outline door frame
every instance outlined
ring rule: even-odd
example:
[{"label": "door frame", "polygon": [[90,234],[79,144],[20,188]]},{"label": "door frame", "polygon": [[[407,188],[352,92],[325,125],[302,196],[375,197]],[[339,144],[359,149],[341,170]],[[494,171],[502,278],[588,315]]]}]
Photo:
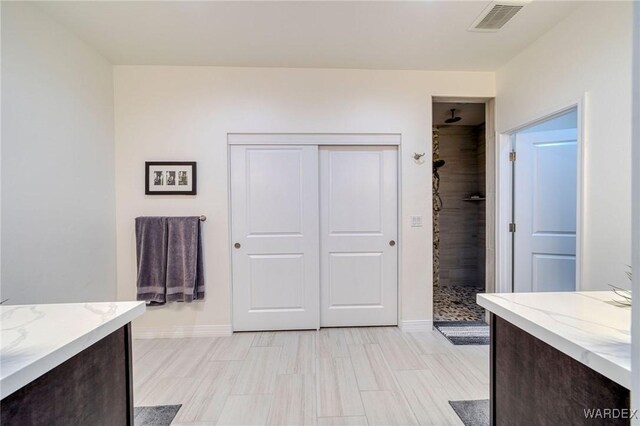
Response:
[{"label": "door frame", "polygon": [[[497,223],[496,208],[497,180],[496,176],[497,168],[496,155],[491,155],[498,151],[496,134],[496,97],[473,97],[442,95],[434,95],[431,99],[431,107],[435,103],[477,103],[484,104],[485,110],[485,147],[486,151],[485,168],[486,199],[485,208],[486,223],[485,228],[485,263],[484,292],[489,293],[498,292],[497,282],[498,282],[496,251],[497,247],[496,233]],[[433,282],[431,282],[431,307],[433,313]],[[432,150],[432,139],[430,139],[429,150]],[[433,213],[430,220],[433,224]],[[433,119],[431,123],[433,129]],[[487,322],[489,313],[487,312]],[[430,205],[432,201],[430,197]]]},{"label": "door frame", "polygon": [[[401,302],[403,294],[402,275],[402,264],[401,260],[403,255],[402,218],[402,135],[398,133],[227,133],[227,174],[228,234],[229,270],[230,282],[229,301],[232,333],[233,331],[233,268],[232,264],[233,248],[232,234],[231,175],[231,150],[228,146],[237,145],[305,145],[330,146],[397,146],[397,239],[398,243],[397,258],[397,326],[401,327]],[[318,330],[320,327],[320,317],[318,317]],[[320,299],[320,288],[318,288],[319,295]]]},{"label": "door frame", "polygon": [[496,173],[496,198],[495,202],[496,220],[495,236],[496,246],[496,292],[503,293],[513,293],[513,251],[512,234],[509,230],[509,224],[512,220],[513,208],[513,180],[511,164],[509,156],[513,146],[513,136],[520,130],[543,122],[574,109],[577,111],[577,169],[576,208],[576,291],[580,291],[583,285],[584,223],[586,197],[585,188],[585,155],[587,143],[586,120],[586,114],[588,95],[586,91],[580,98],[561,104],[540,113],[528,120],[510,129],[498,131],[496,139],[497,143],[495,155]]}]

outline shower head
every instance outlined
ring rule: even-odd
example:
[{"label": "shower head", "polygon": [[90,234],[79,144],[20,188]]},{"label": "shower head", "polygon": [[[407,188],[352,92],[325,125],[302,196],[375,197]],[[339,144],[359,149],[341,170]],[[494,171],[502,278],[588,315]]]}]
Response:
[{"label": "shower head", "polygon": [[434,171],[444,166],[445,164],[445,160],[438,159],[433,161],[433,167]]},{"label": "shower head", "polygon": [[445,123],[449,124],[457,122],[461,120],[461,117],[455,116],[455,109],[451,109],[451,117],[445,120]]}]

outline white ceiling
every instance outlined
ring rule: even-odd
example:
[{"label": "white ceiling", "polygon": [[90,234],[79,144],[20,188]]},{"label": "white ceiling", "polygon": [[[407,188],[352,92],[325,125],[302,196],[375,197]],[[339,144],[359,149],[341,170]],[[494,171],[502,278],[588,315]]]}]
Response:
[{"label": "white ceiling", "polygon": [[[432,111],[433,121],[433,125],[470,125],[474,126],[479,125],[485,122],[485,103],[434,103]],[[451,109],[455,108],[455,116],[459,116],[461,120],[455,123],[449,124],[445,123],[446,119],[451,117]]]},{"label": "white ceiling", "polygon": [[535,1],[526,5],[499,33],[479,33],[466,30],[489,3],[485,1],[426,1],[359,2],[324,1],[257,1],[204,2],[200,1],[48,1],[36,3],[51,16],[94,47],[115,64],[193,65],[399,69],[494,71],[569,14],[580,4],[574,1]]}]

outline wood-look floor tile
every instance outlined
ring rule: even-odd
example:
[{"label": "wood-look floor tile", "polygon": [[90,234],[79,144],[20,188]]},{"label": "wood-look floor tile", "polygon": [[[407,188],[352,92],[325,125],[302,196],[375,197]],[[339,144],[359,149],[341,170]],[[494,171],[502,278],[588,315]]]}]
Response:
[{"label": "wood-look floor tile", "polygon": [[448,402],[451,398],[445,387],[439,382],[431,371],[427,370],[413,371],[415,370],[404,370],[394,372],[407,401],[418,421],[422,425],[459,425],[460,421]]},{"label": "wood-look floor tile", "polygon": [[151,353],[158,343],[158,339],[132,339],[132,354],[134,362],[140,362],[147,354]]},{"label": "wood-look floor tile", "polygon": [[368,426],[367,420],[366,416],[350,416],[348,417],[322,417],[318,418],[318,426]]},{"label": "wood-look floor tile", "polygon": [[272,396],[270,395],[233,395],[228,397],[217,424],[223,426],[242,426],[265,425],[268,417]]},{"label": "wood-look floor tile", "polygon": [[158,378],[153,381],[147,393],[136,401],[136,405],[142,406],[171,405],[181,404],[185,401],[189,401],[193,396],[200,382],[200,379],[192,378]]},{"label": "wood-look floor tile", "polygon": [[319,358],[317,371],[318,413],[318,417],[328,417],[351,416],[363,415],[364,412],[356,379],[350,357],[340,357],[338,358]]},{"label": "wood-look floor tile", "polygon": [[200,374],[200,367],[211,355],[216,346],[221,340],[213,338],[191,338],[189,339],[183,339],[180,348],[175,350],[173,356],[169,359],[158,373],[160,377],[198,377]]},{"label": "wood-look floor tile", "polygon": [[313,375],[278,375],[272,401],[267,424],[272,425],[312,425],[316,424],[315,380]]},{"label": "wood-look floor tile", "polygon": [[283,342],[278,371],[281,374],[315,374],[316,348],[316,332],[297,332],[288,336]]},{"label": "wood-look floor tile", "polygon": [[429,332],[403,333],[403,336],[409,345],[411,347],[420,355],[425,355],[446,353],[450,353],[451,351],[452,344],[446,340],[446,338],[436,331]]},{"label": "wood-look floor tile", "polygon": [[220,338],[210,359],[212,361],[221,361],[244,360],[255,337],[255,333],[239,332],[241,333],[235,333],[229,337]]},{"label": "wood-look floor tile", "polygon": [[487,346],[473,345],[457,347],[455,351],[450,352],[452,356],[460,360],[468,369],[480,383],[489,384],[489,361],[490,361],[488,348]]},{"label": "wood-look floor tile", "polygon": [[240,373],[232,390],[232,394],[238,395],[259,394],[268,394],[273,393],[282,347],[251,347],[248,352]]},{"label": "wood-look floor tile", "polygon": [[280,333],[276,331],[261,331],[256,333],[251,346],[255,347],[272,346],[281,346],[281,343],[275,344],[276,339],[279,339]]},{"label": "wood-look floor tile", "polygon": [[137,405],[154,387],[154,383],[160,378],[159,374],[172,357],[174,357],[175,350],[165,349],[160,349],[159,345],[158,347],[153,349],[152,355],[149,355],[141,360],[135,362],[133,366],[134,388],[134,401]]},{"label": "wood-look floor tile", "polygon": [[260,332],[256,332],[255,337],[252,343],[252,346],[258,347],[283,346],[288,340],[296,336],[300,332],[296,331],[264,331]]},{"label": "wood-look floor tile", "polygon": [[358,384],[359,390],[399,390],[389,366],[384,357],[381,349],[378,344],[362,344],[360,345],[349,345],[349,349],[353,366]]},{"label": "wood-look floor tile", "polygon": [[440,424],[460,424],[459,419],[448,404],[449,400],[487,398],[489,393],[489,355],[487,346],[454,346],[437,332],[403,333],[394,327],[367,327],[285,332],[236,333],[232,337],[180,339],[152,339],[133,342],[134,395],[135,405],[183,404],[173,423],[177,425],[248,424],[289,424],[356,425],[371,423]]},{"label": "wood-look floor tile", "polygon": [[411,409],[401,394],[391,391],[363,391],[361,393],[366,415],[369,425],[419,425]]},{"label": "wood-look floor tile", "polygon": [[344,329],[340,328],[326,328],[320,330],[317,334],[318,357],[325,358],[349,357],[348,349],[344,333]]},{"label": "wood-look floor tile", "polygon": [[422,356],[425,364],[453,399],[476,399],[487,398],[489,389],[487,383],[482,383],[477,379],[464,362],[457,358],[448,355],[438,354]]},{"label": "wood-look floor tile", "polygon": [[378,331],[378,342],[383,352],[385,358],[389,364],[392,370],[415,370],[424,369],[425,365],[420,356],[416,353],[402,336],[402,332],[397,329],[386,329]]},{"label": "wood-look floor tile", "polygon": [[376,331],[380,327],[359,327],[355,328],[342,328],[345,337],[345,341],[347,345],[356,344],[370,344],[377,343]]},{"label": "wood-look floor tile", "polygon": [[175,419],[176,422],[213,422],[217,421],[221,413],[227,398],[230,394],[234,384],[244,361],[212,361],[199,365],[200,369],[201,379],[189,400],[181,401],[183,405],[179,411]]}]

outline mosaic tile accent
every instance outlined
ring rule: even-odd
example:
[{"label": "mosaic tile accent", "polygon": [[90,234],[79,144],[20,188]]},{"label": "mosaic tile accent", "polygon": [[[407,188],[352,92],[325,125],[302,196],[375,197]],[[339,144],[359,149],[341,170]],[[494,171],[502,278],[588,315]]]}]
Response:
[{"label": "mosaic tile accent", "polygon": [[[433,167],[432,186],[433,208],[433,286],[439,286],[440,282],[440,252],[439,248],[440,244],[440,234],[439,217],[442,206],[442,200],[439,193],[440,179],[439,173],[437,168]],[[439,159],[439,130],[437,126],[433,126],[432,131],[433,142],[432,145],[432,158],[434,162]]]},{"label": "mosaic tile accent", "polygon": [[485,317],[485,310],[475,302],[477,294],[485,292],[483,288],[464,286],[434,286],[433,304],[434,312],[434,321],[483,321]]}]

